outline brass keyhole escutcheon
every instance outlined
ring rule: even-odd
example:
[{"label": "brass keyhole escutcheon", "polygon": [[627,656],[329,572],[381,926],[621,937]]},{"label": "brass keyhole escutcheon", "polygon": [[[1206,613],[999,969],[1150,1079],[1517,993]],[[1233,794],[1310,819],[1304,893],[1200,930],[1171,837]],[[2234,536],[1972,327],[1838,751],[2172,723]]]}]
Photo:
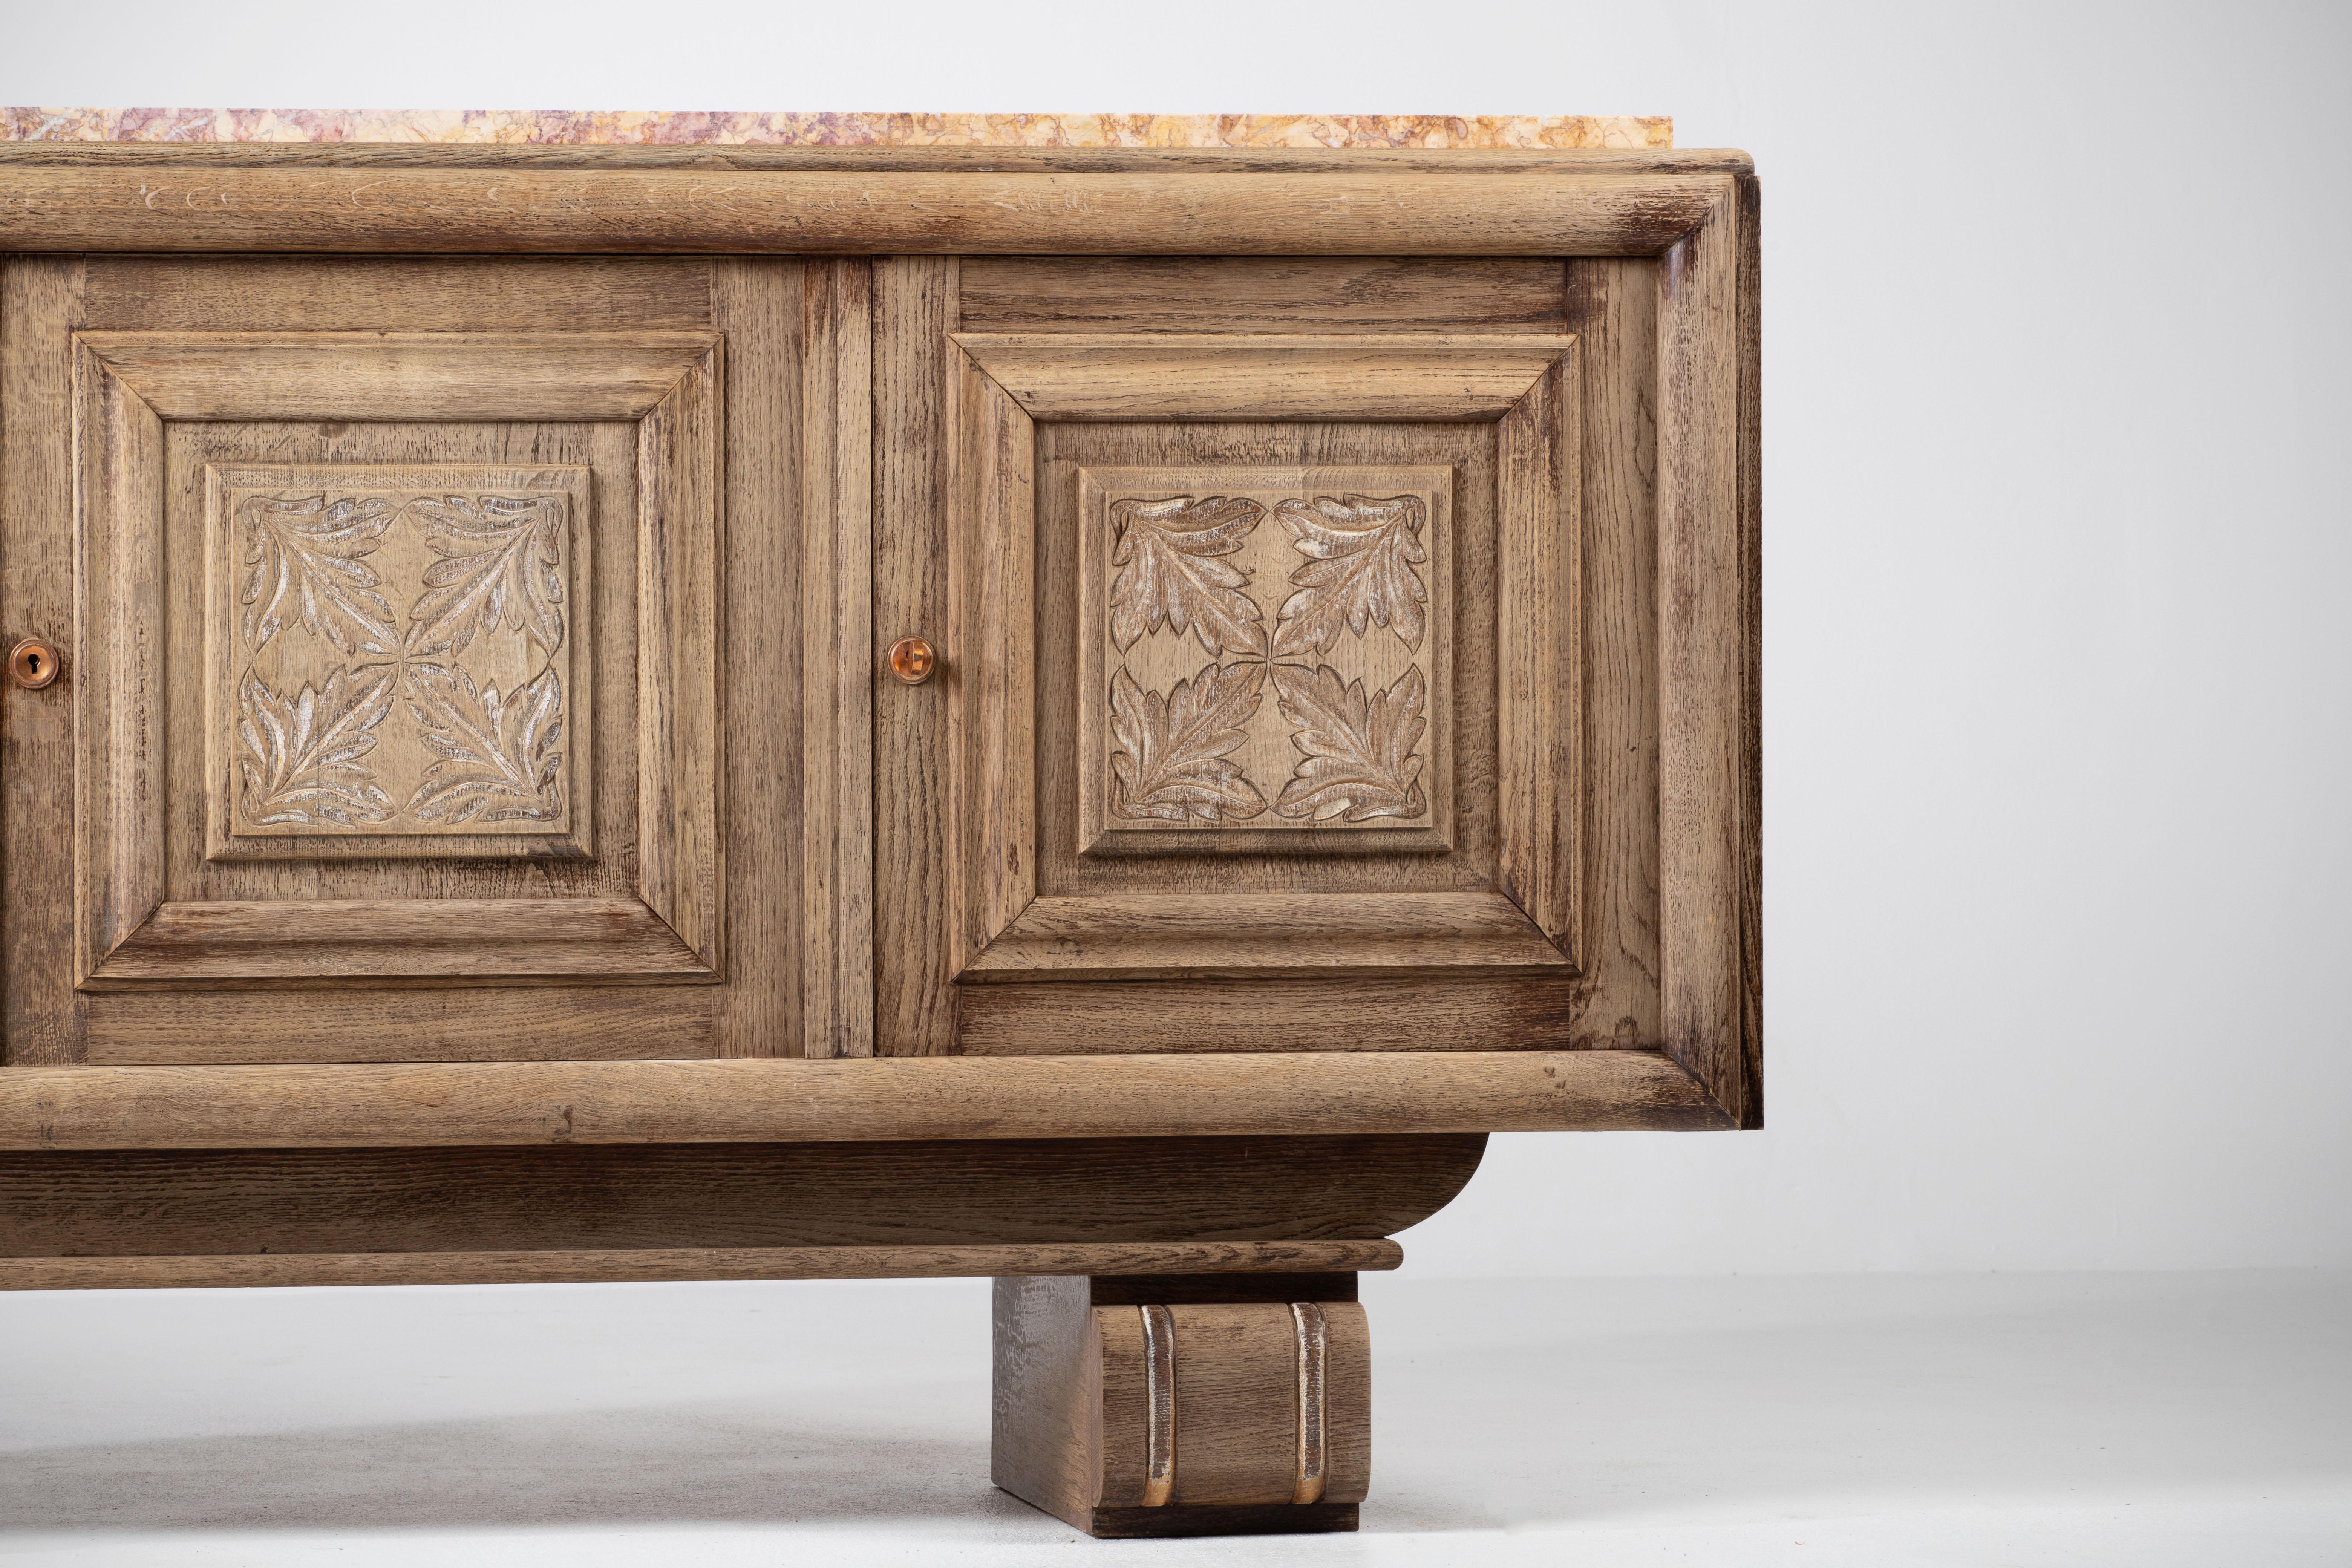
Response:
[{"label": "brass keyhole escutcheon", "polygon": [[935,651],[927,640],[918,637],[900,638],[890,647],[887,656],[888,668],[894,678],[902,684],[918,685],[929,679],[935,670],[937,661]]},{"label": "brass keyhole escutcheon", "polygon": [[39,689],[55,683],[62,670],[62,658],[55,645],[38,638],[26,638],[16,644],[8,658],[8,676],[15,685],[26,689]]}]

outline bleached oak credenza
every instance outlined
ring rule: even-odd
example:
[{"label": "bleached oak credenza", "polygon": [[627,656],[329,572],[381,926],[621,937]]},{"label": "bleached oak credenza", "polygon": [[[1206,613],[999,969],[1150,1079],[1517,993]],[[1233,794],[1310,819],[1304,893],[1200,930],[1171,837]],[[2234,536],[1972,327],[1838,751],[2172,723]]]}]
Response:
[{"label": "bleached oak credenza", "polygon": [[85,145],[0,145],[0,634],[5,634],[0,1281],[14,1287],[996,1275],[998,1483],[1098,1535],[1351,1528],[1368,1483],[1368,1338],[1354,1284],[1471,1176],[1488,1131],[1759,1126],[1758,187],[1738,153]]}]

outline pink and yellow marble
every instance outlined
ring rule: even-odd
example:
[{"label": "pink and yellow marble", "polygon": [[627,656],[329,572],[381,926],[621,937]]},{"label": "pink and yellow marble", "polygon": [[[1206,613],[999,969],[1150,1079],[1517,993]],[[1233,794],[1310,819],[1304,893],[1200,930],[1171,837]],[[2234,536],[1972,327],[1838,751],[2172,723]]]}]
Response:
[{"label": "pink and yellow marble", "polygon": [[912,114],[487,110],[360,110],[305,109],[83,109],[0,107],[0,141],[590,144],[679,144],[878,147],[1327,148],[1524,149],[1662,148],[1673,145],[1669,117],[1596,116]]}]

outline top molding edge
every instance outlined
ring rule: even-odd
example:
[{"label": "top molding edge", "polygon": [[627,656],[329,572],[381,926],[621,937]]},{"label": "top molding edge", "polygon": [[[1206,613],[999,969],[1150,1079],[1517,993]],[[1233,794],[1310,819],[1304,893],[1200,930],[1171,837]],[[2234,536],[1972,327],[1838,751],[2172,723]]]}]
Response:
[{"label": "top molding edge", "polygon": [[639,164],[635,150],[493,165],[397,148],[398,164],[352,164],[348,150],[256,148],[225,163],[205,148],[163,159],[130,145],[47,160],[0,155],[0,252],[246,253],[773,254],[1655,256],[1734,214],[1737,189],[1753,181],[1745,155],[1662,152],[1446,155],[1347,151],[1235,160],[1225,153],[1047,154],[1042,167],[992,152],[944,160],[936,153],[782,153],[793,166],[746,169],[730,163]]}]

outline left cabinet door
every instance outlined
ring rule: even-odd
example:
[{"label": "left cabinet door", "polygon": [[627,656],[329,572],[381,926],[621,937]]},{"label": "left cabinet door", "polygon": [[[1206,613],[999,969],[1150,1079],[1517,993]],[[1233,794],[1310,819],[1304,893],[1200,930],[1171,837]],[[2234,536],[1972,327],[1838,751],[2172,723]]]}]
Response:
[{"label": "left cabinet door", "polygon": [[47,638],[64,653],[61,680],[5,692],[5,1059],[12,1065],[398,1061],[802,1054],[797,975],[810,900],[772,895],[801,875],[802,802],[786,755],[797,736],[800,395],[807,336],[842,329],[834,262],[501,258],[10,258],[0,289],[0,542],[5,571],[0,636]]}]

